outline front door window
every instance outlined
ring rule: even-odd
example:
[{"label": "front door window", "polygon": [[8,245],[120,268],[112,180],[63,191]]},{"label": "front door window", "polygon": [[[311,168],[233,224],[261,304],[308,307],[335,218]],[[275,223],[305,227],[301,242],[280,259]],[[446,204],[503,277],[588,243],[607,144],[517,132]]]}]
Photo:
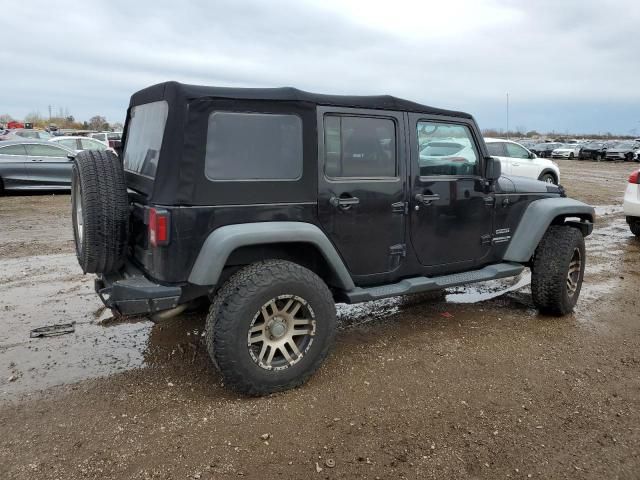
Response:
[{"label": "front door window", "polygon": [[443,175],[471,175],[475,173],[479,157],[468,127],[461,125],[449,124],[427,121],[419,121],[417,127],[419,151],[419,160],[420,176]]}]

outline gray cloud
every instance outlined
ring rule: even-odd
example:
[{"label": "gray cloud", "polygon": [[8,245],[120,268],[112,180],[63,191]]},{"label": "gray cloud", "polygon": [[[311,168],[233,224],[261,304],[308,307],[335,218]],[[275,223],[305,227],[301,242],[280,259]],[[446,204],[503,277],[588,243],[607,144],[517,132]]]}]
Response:
[{"label": "gray cloud", "polygon": [[35,109],[44,114],[49,104],[65,107],[79,119],[102,113],[113,121],[122,119],[131,92],[166,79],[214,85],[265,86],[289,85],[325,93],[389,93],[429,104],[465,110],[475,114],[482,126],[503,126],[505,94],[509,92],[513,102],[512,124],[538,129],[619,131],[640,130],[640,63],[636,59],[640,42],[640,7],[632,0],[603,3],[541,0],[528,2],[510,0],[478,2],[470,0],[449,0],[446,5],[398,0],[391,5],[361,0],[349,2],[306,0],[191,1],[182,3],[142,0],[135,2],[26,2],[13,4],[0,20],[4,39],[19,39],[0,51],[4,92],[0,99],[0,112],[20,117]]}]

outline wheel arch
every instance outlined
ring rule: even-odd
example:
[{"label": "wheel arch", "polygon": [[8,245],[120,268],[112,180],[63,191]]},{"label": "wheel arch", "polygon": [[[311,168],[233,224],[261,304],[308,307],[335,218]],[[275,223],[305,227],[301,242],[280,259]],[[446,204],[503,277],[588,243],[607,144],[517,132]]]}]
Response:
[{"label": "wheel arch", "polygon": [[293,261],[315,272],[329,284],[338,288],[348,291],[355,288],[352,278],[335,248],[323,232],[316,225],[300,222],[257,222],[220,227],[212,232],[205,241],[196,260],[189,276],[189,282],[198,285],[216,285],[225,275],[225,270],[233,270],[237,267],[266,259],[280,259]]},{"label": "wheel arch", "polygon": [[553,176],[555,180],[556,186],[559,182],[559,180],[557,172],[550,168],[544,168],[541,172],[538,177],[538,181],[539,179],[540,181],[545,174],[549,174]]},{"label": "wheel arch", "polygon": [[551,225],[566,225],[579,229],[584,236],[590,235],[595,217],[595,210],[591,206],[570,198],[547,198],[534,201],[528,206],[523,215],[504,255],[503,260],[522,263],[529,263],[541,239]]}]

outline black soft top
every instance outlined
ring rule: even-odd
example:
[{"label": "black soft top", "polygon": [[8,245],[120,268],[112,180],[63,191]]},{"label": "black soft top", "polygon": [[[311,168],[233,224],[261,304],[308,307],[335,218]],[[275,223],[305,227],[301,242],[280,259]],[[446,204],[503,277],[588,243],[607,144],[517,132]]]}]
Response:
[{"label": "black soft top", "polygon": [[[232,88],[189,85],[171,81],[154,85],[139,91],[132,95],[122,137],[126,157],[127,140],[132,107],[165,100],[169,107],[155,178],[148,177],[132,172],[127,172],[127,183],[129,188],[145,194],[155,203],[177,205],[218,205],[245,202],[249,196],[252,203],[304,202],[315,201],[317,196],[318,152],[317,119],[317,108],[353,108],[402,112],[457,118],[469,123],[473,120],[469,114],[430,107],[390,96],[344,96],[315,94],[292,88]],[[303,174],[300,180],[288,183],[283,187],[282,182],[274,181],[251,182],[250,188],[239,188],[243,182],[215,182],[215,189],[204,174],[207,143],[208,120],[214,110],[264,111],[299,115],[303,124]]]},{"label": "black soft top", "polygon": [[297,102],[320,105],[401,111],[405,111],[465,118],[472,119],[471,115],[463,112],[441,109],[424,105],[392,96],[387,95],[371,96],[329,95],[312,93],[290,87],[274,88],[240,88],[201,86],[170,81],[151,86],[141,90],[132,95],[130,106],[139,105],[162,99],[179,102],[188,102],[195,99],[214,98],[269,101],[278,102]]}]

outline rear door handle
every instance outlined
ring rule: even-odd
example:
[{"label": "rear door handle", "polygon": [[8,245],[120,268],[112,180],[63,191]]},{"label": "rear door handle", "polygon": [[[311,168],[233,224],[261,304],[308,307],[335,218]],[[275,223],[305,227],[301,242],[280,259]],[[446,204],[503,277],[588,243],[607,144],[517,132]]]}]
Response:
[{"label": "rear door handle", "polygon": [[424,205],[428,205],[432,204],[432,202],[440,199],[440,196],[437,194],[416,194],[415,199],[418,203],[420,203]]},{"label": "rear door handle", "polygon": [[329,201],[331,205],[337,208],[346,209],[350,208],[351,206],[356,205],[360,203],[359,198],[355,197],[347,197],[339,198],[341,197],[332,196]]}]

